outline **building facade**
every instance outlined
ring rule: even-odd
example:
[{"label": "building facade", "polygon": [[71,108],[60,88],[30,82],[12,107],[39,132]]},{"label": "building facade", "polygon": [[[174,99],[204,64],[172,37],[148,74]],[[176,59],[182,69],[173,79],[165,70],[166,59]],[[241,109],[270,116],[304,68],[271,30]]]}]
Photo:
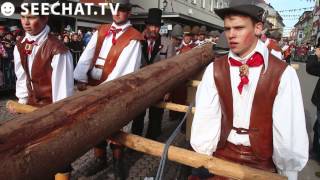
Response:
[{"label": "building facade", "polygon": [[292,38],[295,39],[297,44],[299,45],[303,43],[311,42],[312,38],[312,34],[313,16],[313,12],[311,11],[306,11],[299,17],[299,21],[294,25],[295,29],[295,34],[294,32],[295,37]]},{"label": "building facade", "polygon": [[134,15],[132,19],[133,19],[134,23],[142,25],[144,24],[144,20],[147,16],[148,8],[159,8],[163,10],[163,15],[164,27],[170,31],[172,26],[178,23],[182,25],[206,25],[208,30],[223,30],[223,20],[217,16],[214,12],[214,8],[223,8],[228,6],[229,2],[228,0],[150,0],[146,1],[136,0],[131,0],[132,3],[137,4],[144,9],[138,8],[133,10]]},{"label": "building facade", "polygon": [[[206,25],[208,30],[223,30],[223,20],[218,17],[214,12],[214,8],[222,8],[228,6],[228,0],[131,0],[131,3],[140,5],[143,8],[133,8],[131,19],[132,23],[141,30],[145,24],[145,22],[149,8],[159,8],[163,10],[163,17],[164,25],[161,30],[165,32],[170,31],[173,25],[178,23],[182,25]],[[51,17],[50,25],[52,30],[56,32],[61,32],[65,27],[69,25],[73,31],[84,28],[93,28],[100,24],[112,22],[112,18],[111,11],[105,10],[110,13],[105,15],[78,16],[66,15],[65,16]],[[13,16],[7,17],[0,14],[0,22],[9,22],[13,25],[21,24],[19,22],[20,15],[16,12]],[[99,0],[61,0],[58,2],[71,3],[80,3],[90,2],[97,3],[101,2],[103,3],[111,1]],[[13,3],[18,10],[23,0],[18,0]],[[94,8],[98,9],[100,7],[96,6]]]}]

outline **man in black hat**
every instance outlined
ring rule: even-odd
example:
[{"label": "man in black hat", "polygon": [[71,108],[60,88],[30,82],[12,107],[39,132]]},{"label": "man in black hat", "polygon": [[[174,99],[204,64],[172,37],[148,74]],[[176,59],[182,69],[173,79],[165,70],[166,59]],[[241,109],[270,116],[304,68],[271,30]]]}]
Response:
[{"label": "man in black hat", "polygon": [[204,26],[201,26],[199,31],[198,38],[198,40],[194,43],[198,46],[202,45],[207,41],[205,41],[207,33],[207,29],[206,26],[202,25]]},{"label": "man in black hat", "polygon": [[298,78],[294,69],[270,54],[269,50],[259,38],[263,28],[264,10],[256,5],[256,0],[231,0],[229,8],[215,9],[216,14],[223,19],[226,38],[230,49],[228,54],[217,59],[207,67],[197,91],[196,100],[196,108],[191,133],[191,145],[195,151],[263,170],[278,173],[286,176],[290,179],[297,179],[298,172],[305,166],[308,160],[308,136],[306,130],[303,102]]},{"label": "man in black hat", "polygon": [[190,50],[196,46],[196,45],[193,40],[192,37],[193,39],[193,33],[190,26],[188,25],[187,25],[183,27],[183,38],[180,50],[178,51],[178,55],[179,54],[190,51]]},{"label": "man in black hat", "polygon": [[[142,67],[155,63],[161,60],[166,59],[174,55],[175,55],[175,51],[173,43],[169,39],[165,37],[161,37],[159,33],[162,24],[161,22],[162,10],[155,8],[151,8],[148,13],[148,17],[146,21],[146,27],[143,33],[145,40],[142,41]],[[156,139],[161,133],[161,123],[162,119],[163,109],[154,107],[149,107],[149,120],[146,137],[152,139]],[[138,135],[142,135],[144,124],[144,119],[146,111],[138,116],[134,121],[132,125],[132,132]]]},{"label": "man in black hat", "polygon": [[[78,84],[78,90],[85,90],[87,85],[96,86],[115,79],[138,70],[140,68],[141,60],[141,45],[140,41],[144,39],[141,33],[134,28],[129,20],[131,13],[131,8],[136,5],[131,4],[129,0],[116,0],[112,2],[120,4],[117,14],[113,16],[113,24],[102,24],[93,35],[81,56],[74,72],[74,77]],[[94,153],[95,157],[92,168],[88,171],[87,175],[92,175],[106,167],[106,148],[107,142],[104,141],[94,148]],[[117,179],[124,179],[125,175],[123,168],[122,162],[123,146],[115,142],[111,141],[110,145],[113,152],[113,161],[115,177]],[[130,131],[130,125],[124,127],[124,131]]]},{"label": "man in black hat", "polygon": [[[26,33],[22,40],[18,41],[14,49],[14,55],[15,73],[17,78],[16,85],[16,95],[18,98],[18,102],[22,104],[26,104],[38,107],[42,107],[60,100],[72,95],[74,86],[72,55],[62,42],[58,40],[55,36],[49,34],[50,30],[49,26],[47,25],[48,21],[48,16],[42,15],[25,14],[20,16],[20,19],[22,26]],[[30,3],[46,3],[48,1],[32,0],[25,0],[24,3],[29,3],[27,7],[30,13],[31,8]],[[68,171],[71,171],[71,166],[61,168],[62,172],[67,172],[56,176],[63,176],[67,178],[69,177]],[[11,111],[14,111],[10,108]]]},{"label": "man in black hat", "polygon": [[279,44],[279,43],[281,39],[282,35],[281,33],[277,31],[274,31],[269,34],[264,42],[265,44],[268,48],[271,53],[272,54],[281,60],[283,59],[283,55],[282,50]]},{"label": "man in black hat", "polygon": [[176,54],[179,51],[183,37],[183,30],[181,25],[179,24],[177,24],[173,26],[173,29],[171,33],[171,40],[175,48]]},{"label": "man in black hat", "polygon": [[212,43],[215,44],[218,42],[220,34],[220,32],[216,30],[215,31],[211,30],[213,31],[210,31],[208,35],[211,40]]}]

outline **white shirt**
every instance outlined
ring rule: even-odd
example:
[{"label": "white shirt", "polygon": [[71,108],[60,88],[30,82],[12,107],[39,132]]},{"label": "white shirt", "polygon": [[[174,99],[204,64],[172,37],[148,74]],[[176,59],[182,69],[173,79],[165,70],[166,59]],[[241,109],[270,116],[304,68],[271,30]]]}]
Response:
[{"label": "white shirt", "polygon": [[153,40],[148,40],[150,39],[147,40],[148,46],[147,52],[148,50],[147,54],[148,52],[148,58],[150,59],[152,55],[152,52],[151,49],[149,53],[149,47],[152,47],[152,51],[153,50],[155,43],[155,41]]},{"label": "white shirt", "polygon": [[[73,77],[73,62],[71,53],[68,51],[63,54],[57,54],[53,56],[51,64],[52,70],[52,76],[51,80],[52,84],[52,101],[55,102],[59,100],[63,99],[69,96],[73,95],[74,82]],[[19,103],[26,104],[28,96],[28,90],[26,86],[26,73],[21,64],[20,55],[16,45],[14,49],[14,53],[15,73],[17,78],[16,87],[16,95],[19,99]],[[27,60],[30,74],[32,77],[32,65],[37,52],[39,49],[47,39],[50,29],[48,25],[37,35],[33,36],[27,33],[22,40],[22,44],[26,39],[36,41],[37,45],[34,46],[31,54],[27,56]]]},{"label": "white shirt", "polygon": [[[288,176],[290,180],[297,179],[297,174],[306,164],[308,160],[308,151],[309,143],[306,128],[304,110],[299,80],[295,71],[291,66],[288,66],[282,75],[273,107],[273,160],[280,174]],[[214,63],[211,63],[207,68],[204,74],[201,82],[198,87],[196,95],[196,110],[193,121],[191,132],[191,144],[194,150],[197,152],[209,155],[216,151],[217,145],[220,139],[221,123],[221,107],[219,101],[219,97],[213,75]],[[250,124],[250,117],[253,100],[257,84],[262,67],[262,65],[259,67],[250,67],[249,74],[249,84],[244,86],[241,95],[237,88],[240,81],[239,72],[239,67],[230,66],[230,72],[233,103],[233,126],[235,127],[248,129]],[[268,48],[259,40],[253,52],[243,59],[238,57],[230,51],[229,56],[241,61],[246,61],[254,52],[258,52],[262,54],[264,59],[265,69],[268,69]],[[250,141],[247,134],[238,134],[232,129],[227,140],[233,144],[240,145],[250,146]]]},{"label": "white shirt", "polygon": [[[104,82],[112,80],[122,76],[133,72],[140,68],[141,60],[141,45],[139,41],[135,40],[131,40],[129,44],[124,48],[119,57],[115,67],[108,77]],[[88,78],[87,73],[90,69],[92,63],[97,41],[98,35],[98,30],[93,35],[87,46],[82,54],[76,67],[74,73],[74,78],[78,81],[88,83]],[[98,59],[95,64],[99,65],[104,66],[106,58],[111,48],[112,44],[112,36],[110,33],[105,39],[101,48],[99,55],[102,59]],[[131,25],[129,20],[126,24],[119,26],[114,23],[111,25],[116,27],[117,29],[120,28],[123,30],[116,34],[116,38],[117,40]],[[103,70],[95,67],[90,71],[92,78],[99,80],[101,78]]]}]

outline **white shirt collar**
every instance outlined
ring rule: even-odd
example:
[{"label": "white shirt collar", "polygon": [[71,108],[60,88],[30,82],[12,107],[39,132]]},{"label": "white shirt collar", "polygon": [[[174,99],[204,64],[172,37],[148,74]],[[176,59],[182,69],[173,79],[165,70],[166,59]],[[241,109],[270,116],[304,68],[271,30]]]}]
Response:
[{"label": "white shirt collar", "polygon": [[132,26],[131,22],[128,20],[125,24],[121,25],[117,25],[114,21],[112,24],[112,26],[113,26],[117,29],[122,29],[122,31],[125,31],[128,27]]},{"label": "white shirt collar", "polygon": [[24,38],[23,38],[21,42],[23,43],[26,39],[31,40],[29,41],[33,40],[36,41],[39,46],[44,40],[46,40],[48,35],[50,31],[50,29],[48,25],[46,25],[44,29],[38,34],[36,35],[32,35],[28,33],[27,32]]},{"label": "white shirt collar", "polygon": [[263,56],[265,69],[264,70],[265,73],[268,67],[269,53],[269,51],[266,45],[260,40],[258,40],[257,44],[254,50],[248,54],[248,55],[243,58],[241,58],[231,51],[229,51],[228,59],[230,57],[236,60],[240,61],[244,63],[256,52],[260,53]]},{"label": "white shirt collar", "polygon": [[270,39],[268,37],[265,42],[265,44],[267,47],[270,43]]}]

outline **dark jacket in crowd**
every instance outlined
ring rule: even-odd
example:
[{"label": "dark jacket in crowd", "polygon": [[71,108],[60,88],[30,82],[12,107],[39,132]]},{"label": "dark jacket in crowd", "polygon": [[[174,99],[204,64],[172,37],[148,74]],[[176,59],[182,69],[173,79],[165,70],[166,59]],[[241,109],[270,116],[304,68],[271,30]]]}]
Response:
[{"label": "dark jacket in crowd", "polygon": [[68,46],[72,52],[77,51],[82,51],[84,46],[83,43],[84,42],[78,41],[71,41]]},{"label": "dark jacket in crowd", "polygon": [[[318,57],[315,55],[312,55],[308,56],[306,67],[306,70],[309,74],[320,77],[320,61],[318,61]],[[320,109],[320,79],[319,79],[314,90],[311,101],[312,101],[313,104],[317,106],[318,109]]]}]

